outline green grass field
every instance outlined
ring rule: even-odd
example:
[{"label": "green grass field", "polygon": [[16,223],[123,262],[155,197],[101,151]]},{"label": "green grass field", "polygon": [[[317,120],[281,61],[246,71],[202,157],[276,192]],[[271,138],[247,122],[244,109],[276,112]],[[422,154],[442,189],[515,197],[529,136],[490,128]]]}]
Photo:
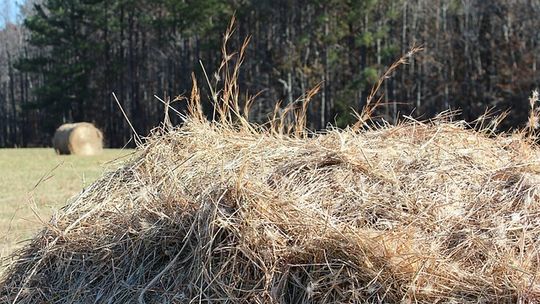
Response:
[{"label": "green grass field", "polygon": [[53,212],[65,205],[67,199],[76,194],[106,171],[115,169],[132,154],[134,150],[106,149],[101,155],[89,157],[71,156],[60,156],[55,154],[53,148],[38,148],[34,149],[0,149],[0,259],[5,257],[15,249],[21,246],[24,241],[32,237],[43,225],[42,221],[47,222]]}]

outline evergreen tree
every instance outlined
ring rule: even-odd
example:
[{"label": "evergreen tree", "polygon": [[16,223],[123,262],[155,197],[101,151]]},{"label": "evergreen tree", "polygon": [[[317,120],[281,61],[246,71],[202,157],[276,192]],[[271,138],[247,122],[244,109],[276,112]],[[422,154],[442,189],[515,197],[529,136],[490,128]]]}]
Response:
[{"label": "evergreen tree", "polygon": [[35,14],[25,20],[25,25],[31,32],[29,43],[40,50],[39,55],[29,59],[22,59],[18,66],[20,70],[42,74],[43,83],[35,92],[37,99],[35,106],[44,109],[48,119],[45,122],[46,127],[50,129],[54,128],[62,122],[71,121],[84,121],[90,119],[95,110],[95,93],[91,85],[93,71],[98,63],[96,60],[103,51],[103,42],[95,39],[100,19],[100,6],[106,1],[100,0],[48,0],[35,6]]}]

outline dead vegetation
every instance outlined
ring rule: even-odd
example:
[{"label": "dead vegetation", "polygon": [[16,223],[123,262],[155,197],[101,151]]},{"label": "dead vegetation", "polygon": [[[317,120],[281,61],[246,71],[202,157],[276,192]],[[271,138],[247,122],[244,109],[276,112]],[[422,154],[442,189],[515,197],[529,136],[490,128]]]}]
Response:
[{"label": "dead vegetation", "polygon": [[227,67],[231,57],[225,50],[223,90],[212,90],[216,111],[214,120],[208,121],[200,109],[200,98],[196,85],[189,100],[189,113],[182,127],[157,129],[139,149],[140,153],[127,165],[102,177],[67,205],[26,247],[19,251],[0,283],[0,299],[4,302],[29,303],[95,303],[391,303],[537,303],[540,299],[538,243],[540,239],[540,152],[530,136],[523,133],[496,135],[488,128],[475,129],[462,122],[452,122],[443,117],[427,122],[406,120],[395,126],[388,125],[327,131],[308,135],[304,128],[306,99],[286,111],[295,115],[294,125],[287,125],[277,114],[267,126],[248,123],[236,84],[237,66]]}]

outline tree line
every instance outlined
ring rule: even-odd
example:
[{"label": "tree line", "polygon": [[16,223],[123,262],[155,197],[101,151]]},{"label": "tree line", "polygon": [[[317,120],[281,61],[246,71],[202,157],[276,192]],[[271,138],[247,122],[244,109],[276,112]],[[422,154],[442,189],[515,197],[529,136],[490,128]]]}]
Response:
[{"label": "tree line", "polygon": [[[236,31],[230,40],[229,50],[240,49],[244,37],[251,36],[238,83],[248,95],[258,94],[250,115],[254,121],[265,121],[279,100],[283,107],[300,99],[311,88],[321,83],[321,88],[308,107],[308,128],[321,129],[331,124],[342,128],[355,122],[353,111],[359,111],[364,105],[372,87],[391,64],[414,45],[424,49],[385,80],[379,92],[382,104],[374,115],[380,119],[395,123],[403,114],[424,120],[446,110],[461,110],[456,117],[472,121],[490,109],[494,113],[509,112],[500,129],[508,129],[523,126],[527,117],[529,104],[527,98],[540,81],[537,63],[540,52],[540,0],[316,0],[312,1],[268,0],[154,0],[27,0],[22,9],[24,20],[19,24],[7,23],[0,34],[0,147],[49,145],[54,130],[63,122],[84,121],[94,122],[104,132],[108,147],[120,147],[130,140],[131,132],[111,93],[115,93],[137,132],[144,135],[163,120],[163,104],[154,97],[186,95],[191,91],[192,70],[206,97],[210,94],[203,68],[212,86],[223,80],[215,73],[222,59],[221,46],[224,32],[233,14],[237,17]],[[173,103],[178,112],[185,110],[185,104]],[[211,105],[206,104],[205,111],[212,113]],[[173,114],[173,123],[181,123]]]}]

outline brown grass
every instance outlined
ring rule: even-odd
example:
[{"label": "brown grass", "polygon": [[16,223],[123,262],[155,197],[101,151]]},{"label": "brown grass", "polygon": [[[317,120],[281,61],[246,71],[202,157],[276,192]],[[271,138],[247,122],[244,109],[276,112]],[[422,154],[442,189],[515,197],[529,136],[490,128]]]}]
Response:
[{"label": "brown grass", "polygon": [[190,98],[190,112],[182,127],[159,129],[139,148],[140,153],[127,165],[102,177],[69,203],[28,246],[21,250],[0,284],[0,300],[21,303],[113,302],[118,303],[217,303],[534,303],[540,301],[540,287],[538,280],[540,150],[524,133],[497,136],[486,130],[475,131],[463,122],[449,122],[441,118],[428,122],[404,121],[395,126],[388,125],[364,131],[352,129],[327,131],[306,136],[304,102],[290,112],[298,115],[291,127],[278,117],[266,127],[248,123],[236,84],[237,66],[226,68],[231,56],[226,56],[221,70],[224,90],[214,90],[215,120],[207,121],[200,111],[198,89]]}]

